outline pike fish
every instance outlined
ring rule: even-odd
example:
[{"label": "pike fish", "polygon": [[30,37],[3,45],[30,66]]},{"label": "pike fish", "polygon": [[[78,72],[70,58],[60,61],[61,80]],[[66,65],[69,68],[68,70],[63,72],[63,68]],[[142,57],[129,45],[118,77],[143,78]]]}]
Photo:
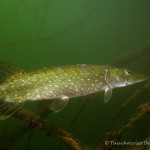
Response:
[{"label": "pike fish", "polygon": [[49,107],[52,111],[57,113],[65,107],[70,99],[77,97],[93,94],[104,90],[104,103],[106,103],[111,99],[112,95],[112,89],[125,86],[136,83],[141,82],[148,78],[144,75],[140,74],[136,74],[125,69],[118,68],[105,65],[85,65],[87,64],[65,66],[49,68],[45,68],[40,70],[34,71],[26,71],[14,65],[4,62],[0,62],[0,120],[6,119],[15,113],[26,101],[30,101],[51,100],[50,106]]}]

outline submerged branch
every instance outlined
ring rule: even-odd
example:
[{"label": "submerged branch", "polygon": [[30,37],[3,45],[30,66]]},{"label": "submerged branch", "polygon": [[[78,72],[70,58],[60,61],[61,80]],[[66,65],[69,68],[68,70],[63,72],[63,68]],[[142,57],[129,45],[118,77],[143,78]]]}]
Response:
[{"label": "submerged branch", "polygon": [[32,127],[46,131],[48,135],[51,135],[56,137],[65,142],[68,146],[74,150],[91,150],[91,148],[82,143],[70,134],[63,130],[54,126],[47,121],[43,120],[38,117],[33,113],[29,111],[22,109],[20,109],[20,110],[16,112],[14,116],[15,116],[15,118],[22,120],[27,122],[29,127],[31,126]]},{"label": "submerged branch", "polygon": [[[82,143],[70,134],[65,131],[50,124],[49,122],[42,119],[38,117],[37,116],[36,114],[31,112],[24,109],[20,109],[19,111],[14,114],[14,117],[25,122],[28,124],[23,124],[17,128],[14,129],[13,132],[9,130],[8,132],[11,132],[13,136],[11,136],[8,133],[5,137],[1,138],[0,138],[0,149],[8,149],[13,142],[14,142],[27,132],[32,130],[33,128],[28,127],[32,127],[43,130],[49,135],[55,136],[56,137],[64,142],[71,148],[75,150],[91,150],[91,148],[86,145]],[[112,61],[111,62],[112,65],[119,66],[123,66],[136,60],[142,56],[145,56],[150,54],[150,43],[149,43],[141,47],[137,48],[136,48],[123,55],[116,58]],[[150,104],[145,104],[140,106],[139,110],[136,115],[129,120],[129,123],[124,126],[117,132],[112,133],[108,133],[107,136],[109,140],[117,140],[122,136],[125,131],[134,125],[142,118],[146,115],[150,113]],[[135,100],[145,89],[145,88],[149,89],[150,87],[150,82],[147,83],[149,84],[145,84],[145,86],[139,89],[134,93],[132,97],[127,100],[126,103],[124,103],[117,116],[118,117],[121,113],[128,105],[131,101]],[[45,109],[40,108],[42,109],[38,111],[42,114],[38,115],[46,116],[48,112],[48,110],[44,108]],[[98,148],[101,149],[105,149],[105,150],[109,149],[110,145],[103,145],[103,148]],[[73,123],[79,113],[77,113],[72,121]],[[5,148],[3,144],[1,144],[4,141],[8,143],[4,145],[7,146]],[[78,110],[81,111],[82,109]],[[70,126],[71,128],[71,123]]]},{"label": "submerged branch", "polygon": [[118,112],[113,119],[110,125],[110,128],[112,126],[117,119],[121,114],[127,107],[130,103],[136,100],[137,100],[137,98],[141,96],[143,92],[144,94],[145,91],[149,91],[150,89],[150,81],[149,81],[147,82],[143,85],[143,86],[139,88],[125,101],[122,105]]},{"label": "submerged branch", "polygon": [[117,134],[120,136],[129,128],[133,126],[134,124],[145,116],[148,115],[150,115],[150,104],[149,103],[145,103],[147,104],[140,105],[138,109],[138,111],[135,116],[130,118],[129,123],[124,126],[119,130]]},{"label": "submerged branch", "polygon": [[[128,124],[127,124],[123,127],[117,132],[117,135],[122,136],[122,135],[125,131],[131,127],[137,123],[135,122],[137,122],[145,116],[148,115],[150,115],[150,105],[149,103],[145,103],[147,104],[144,104],[138,107],[140,108],[138,108],[139,110],[135,116],[131,118],[130,119]],[[144,143],[144,144],[132,146],[130,149],[131,150],[148,150],[149,148],[149,144]],[[150,141],[150,137],[149,137],[145,139],[144,142],[148,142]],[[129,149],[128,147],[127,149]]]},{"label": "submerged branch", "polygon": [[[101,143],[100,144],[97,148],[97,150],[108,150],[112,149],[117,150],[118,145],[114,145],[109,143],[105,143],[108,141],[108,142],[112,141],[116,141],[120,140],[124,133],[133,126],[140,120],[144,117],[148,115],[150,115],[150,105],[149,103],[145,103],[147,104],[144,104],[140,106],[139,105],[138,111],[134,116],[130,118],[128,123],[121,128],[121,129],[116,132],[108,132],[106,133],[105,142]],[[145,149],[142,150],[145,150],[146,148],[148,146],[145,146]],[[139,150],[141,150],[140,148]]]}]

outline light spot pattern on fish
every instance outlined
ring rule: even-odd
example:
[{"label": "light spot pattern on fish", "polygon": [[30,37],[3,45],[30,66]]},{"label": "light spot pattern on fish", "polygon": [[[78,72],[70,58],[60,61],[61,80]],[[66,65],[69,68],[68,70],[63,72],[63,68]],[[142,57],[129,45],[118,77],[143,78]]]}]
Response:
[{"label": "light spot pattern on fish", "polygon": [[[102,91],[105,91],[104,98],[104,102],[108,102],[112,96],[112,89],[115,88],[125,86],[139,82],[143,81],[147,78],[143,75],[131,73],[127,70],[113,67],[109,66],[99,65],[74,65],[70,66],[66,66],[43,69],[41,70],[30,72],[22,71],[24,70],[18,68],[16,73],[9,75],[7,79],[0,84],[0,100],[6,101],[1,105],[11,105],[7,109],[3,109],[3,113],[0,114],[4,118],[12,114],[10,110],[15,110],[19,108],[17,104],[23,103],[28,100],[34,101],[41,100],[53,100],[49,108],[55,112],[58,112],[63,109],[71,98],[88,95]],[[11,65],[9,65],[9,66],[12,71]]]}]

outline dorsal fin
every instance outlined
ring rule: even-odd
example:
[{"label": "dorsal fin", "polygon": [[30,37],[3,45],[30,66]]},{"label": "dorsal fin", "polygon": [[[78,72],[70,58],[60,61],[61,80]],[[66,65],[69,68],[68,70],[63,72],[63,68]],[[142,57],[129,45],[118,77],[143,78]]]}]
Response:
[{"label": "dorsal fin", "polygon": [[0,83],[4,82],[7,78],[15,74],[24,72],[24,70],[12,64],[4,62],[0,62]]}]

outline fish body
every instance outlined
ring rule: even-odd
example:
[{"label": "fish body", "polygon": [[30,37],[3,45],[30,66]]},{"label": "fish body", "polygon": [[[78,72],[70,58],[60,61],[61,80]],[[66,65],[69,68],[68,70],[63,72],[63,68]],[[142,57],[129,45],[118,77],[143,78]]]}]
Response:
[{"label": "fish body", "polygon": [[[63,109],[71,98],[83,96],[88,95],[102,91],[105,91],[104,98],[105,103],[111,99],[112,95],[112,89],[114,88],[126,86],[132,84],[143,81],[147,78],[143,75],[137,74],[132,73],[125,69],[122,69],[109,66],[99,65],[87,65],[77,65],[49,68],[31,72],[21,71],[19,72],[17,68],[17,73],[13,73],[12,75],[9,75],[7,79],[0,84],[0,98],[2,105],[7,108],[2,107],[2,112],[0,115],[4,118],[8,116],[13,112],[19,108],[21,104],[28,100],[34,101],[41,100],[53,100],[49,108],[55,112],[58,112]],[[10,105],[8,108],[8,104]]]},{"label": "fish body", "polygon": [[57,67],[55,68],[45,69],[33,72],[26,72],[12,76],[3,83],[0,85],[1,97],[4,97],[7,101],[12,102],[17,100],[18,102],[22,102],[28,100],[32,100],[32,101],[36,100],[47,99],[63,99],[63,97],[67,97],[71,98],[76,97],[87,95],[97,92],[102,91],[104,91],[107,85],[104,77],[106,73],[106,71],[105,71],[107,67],[102,66],[82,65],[77,65],[73,66]]}]

